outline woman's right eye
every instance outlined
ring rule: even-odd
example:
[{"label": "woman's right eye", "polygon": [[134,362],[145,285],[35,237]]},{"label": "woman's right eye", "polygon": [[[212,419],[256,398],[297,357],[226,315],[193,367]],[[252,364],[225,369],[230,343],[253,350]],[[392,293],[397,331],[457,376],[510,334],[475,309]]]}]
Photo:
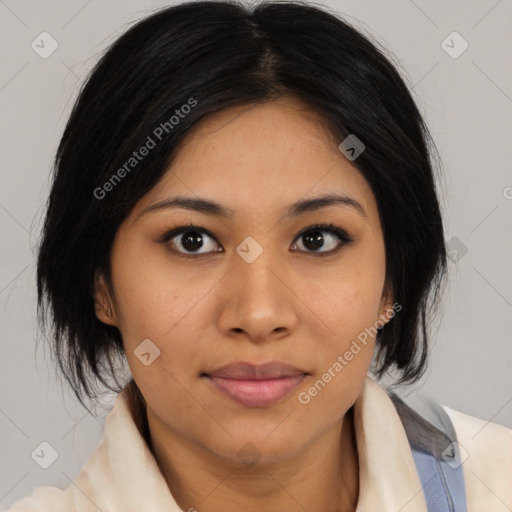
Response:
[{"label": "woman's right eye", "polygon": [[[168,232],[159,240],[168,244],[173,252],[177,253],[181,256],[188,257],[193,257],[197,255],[202,255],[214,252],[222,252],[223,248],[219,249],[220,245],[215,242],[215,238],[204,228],[192,225],[178,227]],[[206,249],[203,251],[200,249]]]}]

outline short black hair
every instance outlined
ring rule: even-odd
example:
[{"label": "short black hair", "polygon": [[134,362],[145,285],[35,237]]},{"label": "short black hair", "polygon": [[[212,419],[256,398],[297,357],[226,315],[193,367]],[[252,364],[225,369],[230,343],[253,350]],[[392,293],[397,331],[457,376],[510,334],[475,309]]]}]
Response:
[{"label": "short black hair", "polygon": [[[116,378],[116,361],[123,361],[124,351],[120,330],[102,323],[95,316],[93,280],[96,271],[102,274],[111,290],[110,255],[116,231],[139,199],[152,189],[170,166],[182,140],[193,126],[210,114],[235,106],[260,104],[285,96],[297,98],[322,117],[340,143],[351,133],[364,143],[365,150],[353,163],[368,182],[376,198],[385,242],[386,282],[391,283],[394,299],[403,309],[377,333],[377,374],[379,378],[392,367],[400,373],[397,383],[415,382],[425,370],[427,358],[427,326],[440,292],[447,265],[442,219],[436,188],[438,153],[425,123],[405,83],[387,53],[376,41],[322,6],[298,1],[272,1],[251,5],[236,1],[191,1],[160,10],[132,26],[107,49],[89,74],[73,107],[55,157],[54,173],[37,261],[38,312],[43,334],[51,323],[52,353],[81,403],[83,395],[93,398],[98,383],[118,392],[123,388]],[[145,158],[126,164],[158,126],[162,137]]]}]

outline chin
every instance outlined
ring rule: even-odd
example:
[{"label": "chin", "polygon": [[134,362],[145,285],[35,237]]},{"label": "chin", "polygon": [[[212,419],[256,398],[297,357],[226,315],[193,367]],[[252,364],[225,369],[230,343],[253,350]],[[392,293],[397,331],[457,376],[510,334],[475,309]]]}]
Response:
[{"label": "chin", "polygon": [[302,449],[304,444],[296,436],[286,431],[284,436],[276,436],[260,433],[237,435],[232,432],[233,437],[223,436],[222,442],[215,442],[211,445],[206,447],[217,456],[225,460],[231,461],[238,470],[258,466],[275,464],[285,460],[291,457]]}]

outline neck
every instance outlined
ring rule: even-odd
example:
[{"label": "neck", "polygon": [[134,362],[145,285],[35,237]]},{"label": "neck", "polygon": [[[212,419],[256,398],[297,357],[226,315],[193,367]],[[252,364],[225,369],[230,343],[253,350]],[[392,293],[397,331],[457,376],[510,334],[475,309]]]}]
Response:
[{"label": "neck", "polygon": [[352,408],[328,431],[301,452],[285,460],[262,465],[258,463],[248,467],[239,462],[227,461],[165,427],[148,407],[147,414],[150,436],[149,445],[153,452],[164,477],[175,500],[183,510],[194,512],[233,512],[241,510],[248,512],[272,511],[303,512],[352,512],[356,510],[359,487],[359,470]]}]

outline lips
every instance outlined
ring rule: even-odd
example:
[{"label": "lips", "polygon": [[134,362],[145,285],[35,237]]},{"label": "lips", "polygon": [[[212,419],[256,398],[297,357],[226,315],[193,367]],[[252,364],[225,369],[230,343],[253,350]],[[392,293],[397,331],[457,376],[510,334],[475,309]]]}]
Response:
[{"label": "lips", "polygon": [[207,373],[207,375],[212,376],[230,379],[238,379],[263,380],[302,375],[306,372],[290,365],[279,362],[271,362],[259,365],[255,365],[247,362],[238,362],[226,365]]},{"label": "lips", "polygon": [[277,402],[287,396],[300,385],[307,375],[304,371],[290,365],[280,362],[273,362],[257,365],[245,362],[239,362],[226,365],[209,372],[204,375],[213,385],[216,390],[222,393],[232,400],[247,407],[264,407]]}]

